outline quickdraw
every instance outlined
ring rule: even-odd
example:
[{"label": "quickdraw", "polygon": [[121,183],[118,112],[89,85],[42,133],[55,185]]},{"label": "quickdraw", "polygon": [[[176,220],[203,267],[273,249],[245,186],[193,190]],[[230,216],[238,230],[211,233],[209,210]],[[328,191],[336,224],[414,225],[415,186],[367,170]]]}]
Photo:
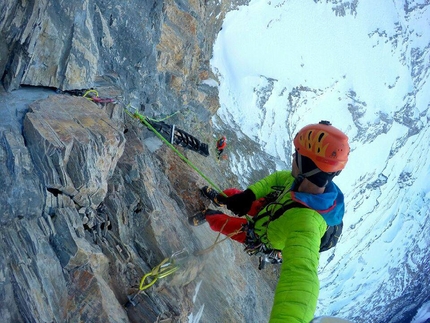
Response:
[{"label": "quickdraw", "polygon": [[175,261],[175,258],[178,258],[179,255],[187,252],[183,249],[172,254],[169,258],[165,258],[161,263],[156,266],[148,273],[143,276],[140,282],[139,286],[139,290],[132,296],[128,296],[129,301],[125,305],[125,307],[129,307],[131,305],[136,306],[137,304],[135,300],[137,296],[152,286],[160,279],[168,276],[176,272],[179,268]]},{"label": "quickdraw", "polygon": [[266,245],[261,242],[259,238],[255,233],[252,225],[249,223],[242,227],[242,230],[246,232],[245,248],[244,250],[248,255],[253,256],[259,256],[259,265],[258,269],[260,270],[264,269],[266,264],[270,263],[271,264],[278,264],[282,263],[282,255],[280,250],[272,249],[268,248]]},{"label": "quickdraw", "polygon": [[160,278],[160,279],[166,277],[171,274],[178,270],[178,268],[170,258],[165,258],[160,264],[155,267],[148,273],[143,276],[140,283],[139,288],[140,291],[144,290],[150,287]]}]

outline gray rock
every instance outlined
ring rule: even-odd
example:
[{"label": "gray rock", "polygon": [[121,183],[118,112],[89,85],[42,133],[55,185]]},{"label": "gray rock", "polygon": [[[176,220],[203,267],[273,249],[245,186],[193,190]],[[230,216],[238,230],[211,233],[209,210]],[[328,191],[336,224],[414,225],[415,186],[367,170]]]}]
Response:
[{"label": "gray rock", "polygon": [[123,134],[104,112],[99,109],[97,105],[85,99],[62,95],[55,95],[45,100],[32,103],[24,121],[24,136],[39,174],[43,179],[44,186],[52,191],[69,196],[80,206],[86,206],[97,207],[103,200],[107,192],[107,181],[112,175],[117,163],[123,152],[125,140]]},{"label": "gray rock", "polygon": [[[209,202],[200,195],[199,188],[208,183],[165,145],[155,147],[152,134],[136,120],[123,113],[123,108],[131,105],[152,118],[171,116],[166,122],[175,124],[206,142],[213,142],[213,131],[210,119],[219,106],[216,88],[205,85],[205,80],[215,79],[209,65],[213,43],[225,13],[241,2],[131,1],[110,4],[100,0],[61,3],[37,0],[32,2],[3,1],[0,5],[0,73],[3,86],[9,93],[0,92],[0,184],[3,190],[0,194],[0,253],[0,317],[6,322],[187,322],[190,314],[202,313],[202,321],[210,321],[216,316],[220,322],[267,322],[277,275],[276,269],[263,273],[257,271],[256,260],[243,253],[241,246],[228,240],[209,249],[218,236],[205,225],[196,229],[189,226],[187,217],[209,206]],[[180,152],[199,169],[222,187],[237,185],[237,180],[211,156],[207,158],[179,147]],[[174,274],[158,280],[148,289],[139,292],[141,278],[167,258],[179,267]],[[98,104],[62,91],[88,89],[95,86],[101,97],[116,98],[116,103]],[[133,296],[134,305],[124,307]],[[178,251],[183,251],[180,257],[170,257]],[[60,89],[57,94],[48,88]]]}]

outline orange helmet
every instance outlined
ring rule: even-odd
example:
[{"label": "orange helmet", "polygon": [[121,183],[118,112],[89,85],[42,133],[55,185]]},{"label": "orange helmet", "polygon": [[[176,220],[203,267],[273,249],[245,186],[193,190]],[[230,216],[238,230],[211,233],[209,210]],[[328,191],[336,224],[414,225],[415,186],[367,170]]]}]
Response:
[{"label": "orange helmet", "polygon": [[294,139],[294,146],[298,153],[311,159],[321,171],[329,173],[341,171],[347,163],[350,150],[348,142],[348,138],[343,132],[331,125],[331,123],[327,121],[322,121],[318,124],[312,124],[304,127],[297,133]]}]

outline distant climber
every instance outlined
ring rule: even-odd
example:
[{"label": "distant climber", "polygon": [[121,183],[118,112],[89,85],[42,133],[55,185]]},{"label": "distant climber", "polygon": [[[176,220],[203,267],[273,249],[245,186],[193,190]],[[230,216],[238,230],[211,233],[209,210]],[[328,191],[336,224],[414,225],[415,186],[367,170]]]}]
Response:
[{"label": "distant climber", "polygon": [[[274,262],[282,262],[280,276],[276,289],[270,322],[299,322],[308,323],[313,319],[319,292],[318,266],[319,260],[319,252],[337,241],[341,230],[344,211],[344,198],[342,192],[332,180],[343,170],[347,162],[350,149],[347,136],[327,121],[322,121],[318,124],[311,124],[299,130],[293,141],[295,149],[292,164],[292,171],[278,171],[249,186],[245,191],[226,190],[223,195],[207,187],[202,189],[203,193],[219,206],[225,206],[236,215],[245,217],[234,217],[224,214],[217,210],[208,209],[189,218],[190,225],[200,225],[207,222],[214,231],[220,232],[245,245],[248,253],[265,254]],[[335,230],[330,233],[331,237],[324,239],[326,232],[330,228]]]},{"label": "distant climber", "polygon": [[227,140],[226,136],[222,136],[217,142],[216,146],[217,150],[217,157],[219,161],[220,157],[227,145]]}]

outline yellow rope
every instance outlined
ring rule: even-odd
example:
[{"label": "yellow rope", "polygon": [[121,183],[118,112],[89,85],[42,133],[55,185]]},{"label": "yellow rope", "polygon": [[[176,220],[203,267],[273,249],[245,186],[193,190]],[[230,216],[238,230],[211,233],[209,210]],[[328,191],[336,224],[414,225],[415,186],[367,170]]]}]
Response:
[{"label": "yellow rope", "polygon": [[149,120],[157,122],[161,122],[168,119],[172,117],[176,114],[180,112],[178,111],[176,111],[176,112],[172,114],[165,117],[166,118],[158,119],[154,119],[147,117]]},{"label": "yellow rope", "polygon": [[91,94],[89,93],[94,93],[97,98],[98,96],[98,92],[96,90],[92,89],[91,89],[89,90],[88,90],[84,93],[83,97],[86,98],[86,99],[91,101],[92,99],[91,95],[90,97],[87,97],[87,95]]},{"label": "yellow rope", "polygon": [[229,220],[228,218],[219,231],[217,236],[213,244],[209,247],[201,251],[195,253],[196,256],[211,252],[215,247],[218,244],[228,239],[230,239],[235,235],[240,233],[244,231],[243,230],[242,228],[235,231],[227,235],[226,236],[226,237],[219,241],[218,240],[221,234],[221,232],[227,224]]}]

